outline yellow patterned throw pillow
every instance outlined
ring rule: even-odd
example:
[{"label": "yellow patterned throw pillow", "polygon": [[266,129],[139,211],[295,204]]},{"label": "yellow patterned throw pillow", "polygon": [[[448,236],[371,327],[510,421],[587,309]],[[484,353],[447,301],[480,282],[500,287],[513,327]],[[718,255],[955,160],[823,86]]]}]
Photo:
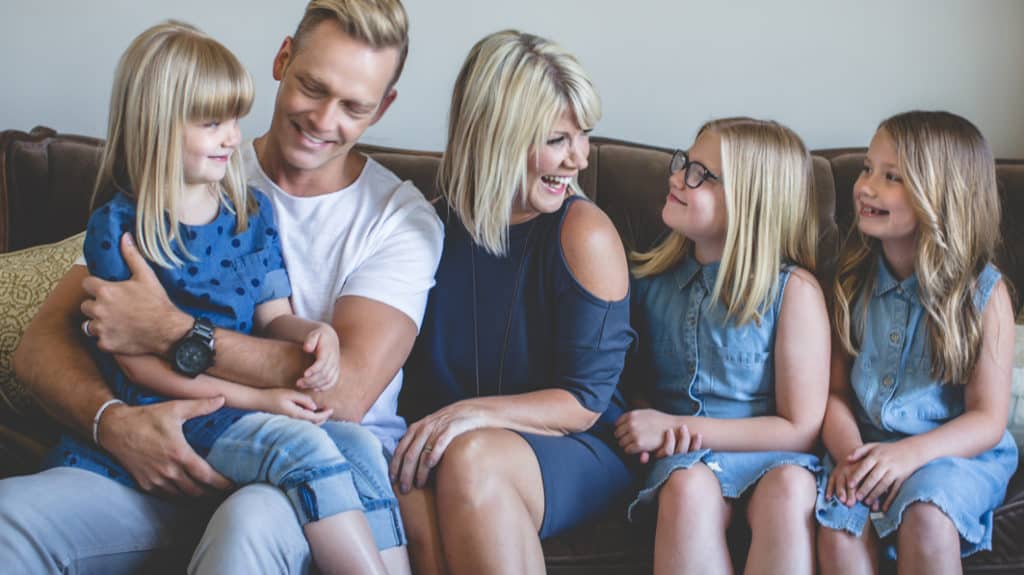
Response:
[{"label": "yellow patterned throw pillow", "polygon": [[11,368],[11,356],[27,326],[42,303],[58,281],[81,254],[84,236],[83,232],[55,243],[38,246],[0,255],[0,398],[11,408],[19,412],[24,412],[35,405],[34,401],[21,384],[15,381]]}]

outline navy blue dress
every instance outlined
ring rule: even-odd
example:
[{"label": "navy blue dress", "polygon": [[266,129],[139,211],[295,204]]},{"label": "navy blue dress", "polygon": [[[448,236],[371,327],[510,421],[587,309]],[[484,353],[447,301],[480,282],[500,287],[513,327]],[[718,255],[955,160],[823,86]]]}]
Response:
[{"label": "navy blue dress", "polygon": [[[249,216],[249,225],[245,231],[236,232],[235,213],[223,206],[211,223],[195,226],[180,225],[182,243],[196,261],[184,257],[179,246],[172,243],[172,248],[185,265],[168,268],[150,264],[170,300],[186,313],[207,318],[217,327],[250,334],[256,306],[269,300],[288,297],[291,292],[274,218],[273,207],[266,196],[254,189],[249,189],[260,209]],[[130,271],[119,250],[119,239],[124,232],[134,232],[136,213],[135,202],[119,192],[110,202],[96,209],[90,217],[83,249],[91,275],[110,281],[122,281],[130,278]],[[107,453],[66,432],[44,461],[44,468],[59,466],[79,467],[105,475],[126,485],[135,486],[134,480]],[[216,440],[228,427],[250,411],[224,407],[210,414],[191,419],[184,424],[183,431],[188,442],[204,458]],[[92,350],[101,372],[118,398],[132,405],[145,405],[166,399],[132,383],[124,375],[111,354],[98,352],[93,341]]]},{"label": "navy blue dress", "polygon": [[536,454],[544,481],[545,515],[540,532],[541,538],[555,535],[606,510],[610,504],[620,501],[634,484],[636,472],[626,464],[612,434],[614,421],[624,412],[624,403],[617,387],[625,358],[636,336],[629,324],[629,297],[613,302],[601,300],[579,285],[566,265],[560,239],[561,228],[570,203],[587,200],[571,196],[559,210],[510,227],[507,255],[497,258],[475,244],[457,217],[441,207],[441,219],[446,222],[444,249],[417,342],[406,366],[406,379],[400,404],[402,412],[411,422],[456,401],[473,397],[523,393],[544,389],[565,389],[587,409],[603,415],[590,431],[558,437],[521,433]]}]

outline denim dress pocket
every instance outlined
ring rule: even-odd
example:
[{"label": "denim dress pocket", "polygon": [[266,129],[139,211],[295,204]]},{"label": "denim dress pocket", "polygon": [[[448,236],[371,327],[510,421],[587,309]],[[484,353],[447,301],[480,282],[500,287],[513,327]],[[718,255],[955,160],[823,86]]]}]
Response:
[{"label": "denim dress pocket", "polygon": [[768,414],[774,412],[773,391],[773,363],[770,352],[744,350],[715,345],[710,347],[707,359],[709,365],[708,394],[715,399],[710,403],[719,404],[717,409],[712,405],[706,404],[710,415],[721,417],[748,417]]}]

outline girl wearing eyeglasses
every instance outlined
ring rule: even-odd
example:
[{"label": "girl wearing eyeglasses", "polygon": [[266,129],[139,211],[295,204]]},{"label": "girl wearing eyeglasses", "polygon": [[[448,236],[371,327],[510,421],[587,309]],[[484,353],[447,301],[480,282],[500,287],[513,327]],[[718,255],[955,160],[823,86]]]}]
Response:
[{"label": "girl wearing eyeglasses", "polygon": [[776,122],[733,117],[704,124],[689,152],[677,152],[671,162],[668,196],[661,215],[671,234],[652,250],[634,255],[633,318],[640,345],[623,384],[640,407],[618,418],[615,433],[621,447],[647,465],[647,480],[628,510],[631,522],[656,522],[654,573],[730,573],[733,568],[725,533],[732,522],[748,520],[753,534],[747,564],[765,572],[812,573],[814,568],[814,526],[815,480],[821,462],[812,454],[823,419],[828,392],[830,340],[829,325],[823,294],[814,276],[818,229],[809,155],[798,135]]}]

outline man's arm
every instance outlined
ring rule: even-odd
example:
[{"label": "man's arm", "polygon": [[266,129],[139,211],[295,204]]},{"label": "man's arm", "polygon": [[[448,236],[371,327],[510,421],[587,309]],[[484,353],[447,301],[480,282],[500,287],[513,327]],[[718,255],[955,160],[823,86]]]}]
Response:
[{"label": "man's arm", "polygon": [[[46,412],[82,436],[91,438],[93,418],[101,404],[114,397],[81,340],[79,308],[88,296],[81,286],[88,273],[85,267],[76,265],[67,272],[46,300],[29,326],[12,358],[16,377],[26,385]],[[115,405],[105,411],[99,423],[98,436],[103,447],[117,459],[145,490],[202,495],[210,488],[225,489],[231,484],[193,452],[182,436],[181,424],[188,419],[214,411],[224,402],[221,398],[173,401],[142,407]]]},{"label": "man's arm", "polygon": [[[121,252],[132,276],[125,281],[111,282],[87,275],[83,266],[82,285],[85,291],[80,300],[81,310],[91,320],[90,333],[97,337],[97,345],[103,351],[125,355],[151,354],[168,358],[175,343],[191,329],[194,319],[171,302],[156,276],[135,246],[129,233],[121,236]],[[216,360],[209,372],[215,376],[254,387],[291,387],[312,363],[312,356],[303,352],[300,344],[278,340],[260,338],[218,328],[215,332]]]},{"label": "man's arm", "polygon": [[338,384],[323,391],[310,391],[309,394],[322,409],[334,409],[333,418],[357,422],[361,421],[370,408],[401,368],[412,349],[418,328],[410,317],[392,306],[361,296],[344,296],[336,302],[332,323],[338,335],[340,354]]}]

